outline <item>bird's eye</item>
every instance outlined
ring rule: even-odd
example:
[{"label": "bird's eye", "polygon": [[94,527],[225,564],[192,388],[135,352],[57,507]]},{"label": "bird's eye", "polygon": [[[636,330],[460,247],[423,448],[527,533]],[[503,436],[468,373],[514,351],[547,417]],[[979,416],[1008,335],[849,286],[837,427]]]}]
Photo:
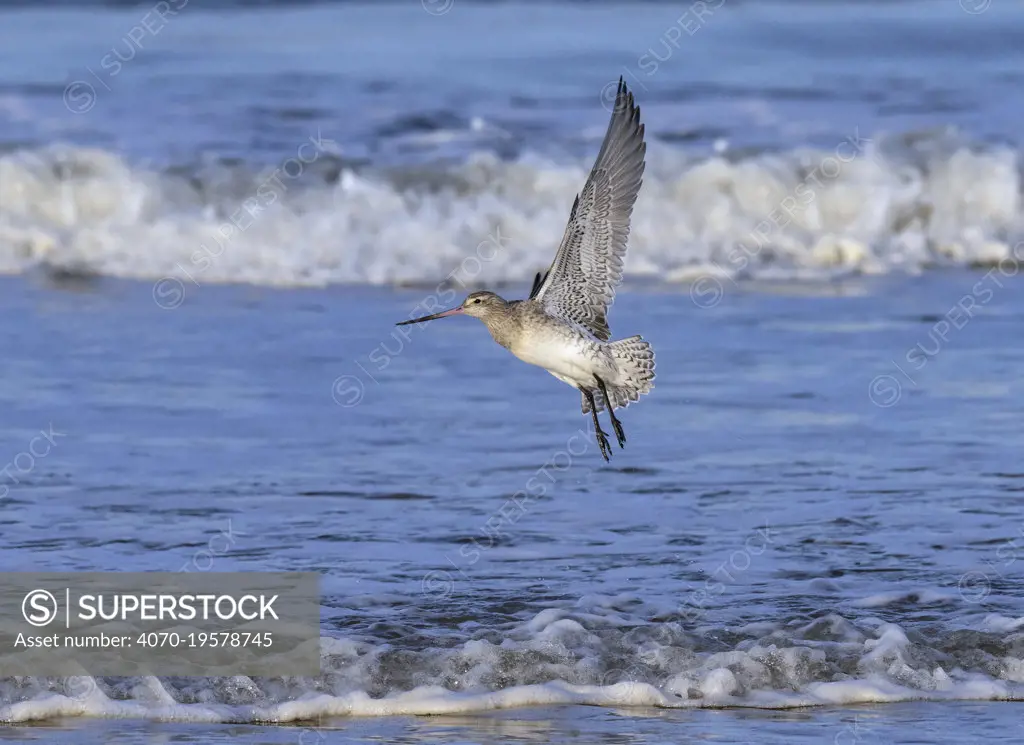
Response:
[{"label": "bird's eye", "polygon": [[474,300],[474,304],[478,304],[482,301],[478,298]]}]

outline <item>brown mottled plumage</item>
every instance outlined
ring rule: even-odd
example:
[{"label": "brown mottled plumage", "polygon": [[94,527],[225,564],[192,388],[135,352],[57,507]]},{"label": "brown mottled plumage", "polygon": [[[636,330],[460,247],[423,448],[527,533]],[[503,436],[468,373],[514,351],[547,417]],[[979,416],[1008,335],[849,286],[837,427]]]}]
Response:
[{"label": "brown mottled plumage", "polygon": [[603,144],[582,192],[577,196],[559,249],[549,271],[536,277],[529,299],[509,302],[489,291],[472,292],[459,307],[399,324],[416,323],[457,314],[471,315],[483,321],[495,340],[521,360],[541,367],[581,392],[583,414],[591,413],[603,458],[610,460],[611,447],[596,415],[607,409],[620,447],[625,445],[625,435],[613,409],[625,407],[653,388],[655,362],[653,348],[639,336],[611,342],[607,314],[623,272],[631,212],[642,181],[645,154],[644,129],[635,100],[620,77],[615,106]]}]

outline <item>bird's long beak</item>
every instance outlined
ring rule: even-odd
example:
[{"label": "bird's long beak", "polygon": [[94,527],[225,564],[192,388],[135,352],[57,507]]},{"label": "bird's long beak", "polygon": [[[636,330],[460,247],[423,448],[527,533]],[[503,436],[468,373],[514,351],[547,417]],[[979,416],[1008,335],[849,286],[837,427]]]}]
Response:
[{"label": "bird's long beak", "polygon": [[454,315],[464,313],[463,307],[459,306],[439,313],[397,323],[396,325],[405,325],[423,322]]}]

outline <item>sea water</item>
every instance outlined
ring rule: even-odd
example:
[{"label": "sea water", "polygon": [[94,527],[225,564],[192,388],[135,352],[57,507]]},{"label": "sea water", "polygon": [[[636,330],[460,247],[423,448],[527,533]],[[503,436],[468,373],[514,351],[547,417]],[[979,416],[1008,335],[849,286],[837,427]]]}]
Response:
[{"label": "sea water", "polygon": [[[456,4],[407,4],[184,9],[133,43],[148,8],[0,9],[0,250],[3,339],[3,566],[10,570],[317,571],[323,574],[320,678],[3,678],[0,713],[14,739],[60,742],[402,742],[476,742],[1018,742],[1022,688],[1021,364],[1019,102],[1021,12],[998,1],[976,14],[955,3],[831,4],[727,3],[700,17],[673,4]],[[607,122],[605,86],[622,75],[638,96],[648,128],[648,169],[634,218],[625,286],[610,316],[616,338],[641,332],[658,353],[656,390],[621,414],[629,442],[605,464],[573,390],[512,358],[468,318],[397,329],[391,324],[484,285],[518,298],[550,258]],[[119,50],[117,75],[103,59]]]}]

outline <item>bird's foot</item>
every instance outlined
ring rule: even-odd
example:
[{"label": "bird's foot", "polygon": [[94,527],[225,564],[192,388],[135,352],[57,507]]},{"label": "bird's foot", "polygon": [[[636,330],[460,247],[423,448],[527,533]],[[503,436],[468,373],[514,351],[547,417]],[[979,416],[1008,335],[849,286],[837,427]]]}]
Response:
[{"label": "bird's foot", "polygon": [[612,420],[613,429],[615,433],[619,447],[623,449],[626,442],[626,436],[620,422],[616,419]]},{"label": "bird's foot", "polygon": [[602,455],[606,462],[610,462],[610,457],[612,450],[607,434],[598,427],[596,430],[596,435],[601,452]]}]

